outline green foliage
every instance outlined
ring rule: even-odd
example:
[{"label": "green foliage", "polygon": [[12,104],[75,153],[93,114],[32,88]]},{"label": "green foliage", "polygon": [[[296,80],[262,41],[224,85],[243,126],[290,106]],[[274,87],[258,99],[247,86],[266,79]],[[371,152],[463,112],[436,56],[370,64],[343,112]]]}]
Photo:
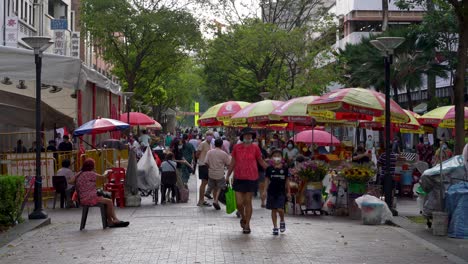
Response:
[{"label": "green foliage", "polygon": [[[275,24],[265,23],[257,19],[244,20],[242,24],[235,25],[226,33],[219,33],[215,39],[208,42],[207,47],[201,55],[204,65],[204,71],[208,90],[204,91],[208,100],[214,103],[230,100],[257,101],[261,99],[259,92],[270,92],[273,99],[286,99],[296,96],[319,94],[323,93],[327,84],[334,80],[336,76],[332,65],[326,66],[325,60],[329,59],[331,46],[334,41],[334,28],[330,20],[326,20],[322,23],[316,23],[315,27],[300,27],[286,30]],[[324,33],[318,38],[310,38],[311,31],[318,33]]]},{"label": "green foliage", "polygon": [[6,176],[0,175],[0,226],[9,226],[14,224],[20,213],[21,205],[23,201],[25,191],[24,188],[24,180],[25,180],[23,176]]},{"label": "green foliage", "polygon": [[148,4],[133,1],[121,0],[103,0],[99,1],[89,0],[83,0],[81,14],[82,25],[100,54],[105,60],[114,66],[113,73],[117,75],[121,80],[125,89],[145,96],[149,86],[155,89],[163,89],[156,81],[166,74],[170,75],[177,71],[180,66],[184,64],[190,51],[198,48],[202,41],[198,22],[191,14],[183,10],[171,9],[154,4],[149,8]]},{"label": "green foliage", "polygon": [[[428,74],[441,77],[447,77],[447,67],[438,63],[435,59],[434,50],[436,46],[435,42],[417,28],[399,28],[395,29],[390,29],[380,36],[404,37],[405,41],[396,49],[393,58],[393,63],[391,67],[391,85],[395,91],[394,100],[399,90],[406,89],[408,92],[423,86],[422,79],[423,75]],[[346,76],[345,82],[348,87],[374,87],[378,90],[383,91],[384,87],[384,65],[382,55],[377,49],[369,43],[378,36],[372,36],[369,38],[365,38],[361,43],[356,45],[348,44],[344,50],[340,50],[338,54],[339,65],[342,65],[343,76]]]}]

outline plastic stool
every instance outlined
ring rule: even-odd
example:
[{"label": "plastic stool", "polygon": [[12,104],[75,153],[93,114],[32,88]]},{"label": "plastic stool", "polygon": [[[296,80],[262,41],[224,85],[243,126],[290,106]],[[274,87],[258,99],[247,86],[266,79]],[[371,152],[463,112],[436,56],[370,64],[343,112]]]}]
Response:
[{"label": "plastic stool", "polygon": [[90,207],[98,207],[100,208],[102,224],[104,229],[108,227],[107,223],[106,210],[107,205],[98,203],[98,204],[92,206],[84,205],[80,205],[83,207],[82,214],[81,222],[80,226],[80,230],[83,230],[85,227],[89,210]]}]

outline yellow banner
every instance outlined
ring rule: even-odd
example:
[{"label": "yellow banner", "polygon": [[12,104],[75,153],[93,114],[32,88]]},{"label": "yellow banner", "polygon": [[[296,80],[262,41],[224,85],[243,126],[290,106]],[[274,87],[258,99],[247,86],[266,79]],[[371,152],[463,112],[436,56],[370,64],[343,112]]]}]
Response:
[{"label": "yellow banner", "polygon": [[197,113],[194,117],[194,126],[198,126],[199,114],[198,115],[199,111],[199,102],[195,102],[195,110],[194,108],[195,113]]}]

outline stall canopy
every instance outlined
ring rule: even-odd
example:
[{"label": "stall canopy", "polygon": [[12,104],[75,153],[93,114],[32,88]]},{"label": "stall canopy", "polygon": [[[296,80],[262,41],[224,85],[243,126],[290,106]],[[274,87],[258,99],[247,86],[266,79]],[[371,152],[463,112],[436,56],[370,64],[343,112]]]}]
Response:
[{"label": "stall canopy", "polygon": [[[42,61],[42,100],[43,120],[46,129],[67,125],[69,127],[73,126],[73,120],[77,118],[77,109],[76,90],[85,90],[88,82],[96,84],[98,88],[107,90],[115,94],[120,94],[120,87],[103,75],[88,67],[82,63],[80,59],[75,58],[44,53]],[[2,97],[0,101],[0,108],[2,115],[1,123],[23,127],[34,128],[35,120],[34,112],[35,84],[35,70],[34,55],[31,50],[0,46],[0,90]],[[11,115],[2,114],[4,113],[11,113]]]}]

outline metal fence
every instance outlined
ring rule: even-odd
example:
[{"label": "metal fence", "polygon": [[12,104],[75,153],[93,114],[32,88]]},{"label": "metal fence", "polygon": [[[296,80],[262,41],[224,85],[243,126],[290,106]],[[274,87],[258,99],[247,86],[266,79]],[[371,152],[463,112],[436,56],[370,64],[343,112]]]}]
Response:
[{"label": "metal fence", "polygon": [[[47,199],[53,199],[54,193],[52,182],[52,178],[61,167],[62,161],[66,159],[70,160],[71,165],[70,169],[76,172],[81,169],[83,162],[86,158],[93,158],[96,163],[96,173],[103,174],[105,170],[114,167],[121,167],[128,158],[128,150],[107,149],[87,150],[83,153],[75,150],[67,152],[59,151],[48,151],[45,145],[41,154],[41,175],[43,178],[42,184],[43,188],[43,199],[45,208]],[[31,177],[36,175],[36,156],[34,144],[35,132],[18,132],[0,133],[0,175],[13,175]],[[103,181],[97,181],[97,187],[102,187],[104,183]],[[46,134],[47,133],[43,133],[43,142],[49,142],[45,140]],[[20,139],[23,144],[19,144]]]}]

